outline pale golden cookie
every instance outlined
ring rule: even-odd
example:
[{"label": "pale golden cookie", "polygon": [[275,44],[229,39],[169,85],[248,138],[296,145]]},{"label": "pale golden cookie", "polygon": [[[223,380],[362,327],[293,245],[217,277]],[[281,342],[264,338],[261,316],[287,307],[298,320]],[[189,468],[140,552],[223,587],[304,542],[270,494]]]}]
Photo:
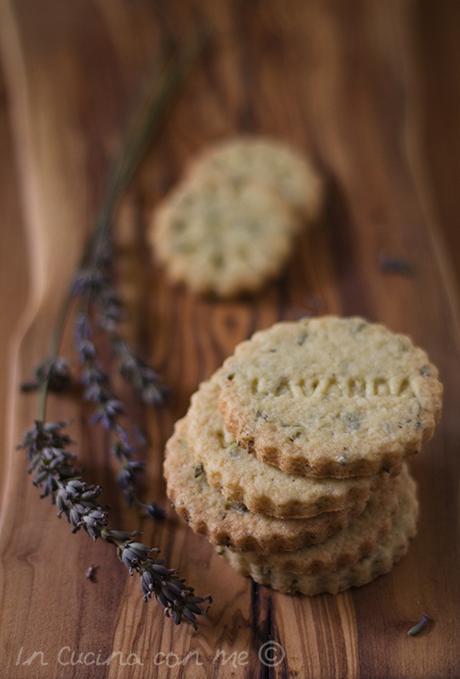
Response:
[{"label": "pale golden cookie", "polygon": [[172,279],[186,283],[193,291],[201,293],[214,293],[222,297],[229,297],[238,293],[257,290],[268,279],[278,274],[290,253],[294,235],[298,229],[298,219],[278,195],[263,185],[250,181],[237,185],[227,182],[187,179],[163,203],[156,211],[151,239],[156,253],[166,267]]},{"label": "pale golden cookie", "polygon": [[327,570],[323,572],[304,575],[295,575],[271,563],[272,556],[266,557],[264,565],[247,561],[246,556],[225,548],[218,548],[218,552],[224,557],[235,570],[245,576],[249,576],[259,584],[266,585],[285,593],[299,593],[307,595],[315,595],[321,593],[327,593],[336,594],[351,587],[360,586],[370,582],[379,576],[390,571],[395,563],[407,552],[410,540],[415,536],[418,511],[418,505],[415,495],[409,494],[403,500],[396,514],[392,529],[381,541],[372,553],[357,561],[335,571]]},{"label": "pale golden cookie", "polygon": [[323,197],[323,186],[320,177],[308,160],[296,150],[282,142],[258,136],[248,136],[227,140],[205,152],[191,167],[191,175],[215,178],[222,182],[229,181],[239,184],[254,180],[280,195],[288,204],[312,220],[317,218]]},{"label": "pale golden cookie", "polygon": [[[238,567],[249,569],[254,566],[267,566],[280,572],[298,575],[310,575],[340,570],[372,554],[380,543],[384,540],[393,528],[396,516],[400,514],[400,506],[412,506],[416,500],[416,485],[404,464],[402,473],[375,492],[361,515],[353,519],[348,526],[331,537],[321,544],[309,546],[295,551],[266,555],[250,551],[238,555]],[[232,551],[230,547],[222,549]]]},{"label": "pale golden cookie", "polygon": [[167,486],[167,493],[179,515],[183,517],[195,532],[207,535],[211,543],[230,546],[238,550],[255,550],[267,553],[294,550],[310,544],[320,543],[343,528],[365,509],[365,501],[357,502],[354,506],[341,511],[326,513],[307,519],[297,519],[283,520],[249,512],[245,506],[239,503],[227,502],[221,493],[208,485],[203,465],[195,463],[187,438],[187,423],[185,419],[176,423],[175,432],[167,443],[164,470]]},{"label": "pale golden cookie", "polygon": [[259,332],[236,348],[235,354],[224,362],[219,403],[226,427],[241,445],[252,450],[261,461],[271,464],[288,473],[320,477],[344,477],[373,475],[383,470],[397,472],[406,456],[417,452],[423,443],[431,438],[441,411],[442,389],[437,370],[424,351],[414,345],[408,337],[392,333],[382,325],[369,323],[360,318],[341,318],[327,316],[277,324],[267,330]]},{"label": "pale golden cookie", "polygon": [[218,381],[219,371],[212,379],[202,384],[193,396],[187,417],[188,427],[188,436],[196,462],[203,463],[208,483],[221,491],[227,501],[242,502],[250,511],[265,514],[279,518],[307,518],[321,513],[346,509],[358,501],[367,502],[372,490],[381,480],[380,476],[348,479],[317,479],[285,474],[276,468],[261,462],[246,449],[238,446],[233,436],[226,432],[217,405],[220,388]]}]

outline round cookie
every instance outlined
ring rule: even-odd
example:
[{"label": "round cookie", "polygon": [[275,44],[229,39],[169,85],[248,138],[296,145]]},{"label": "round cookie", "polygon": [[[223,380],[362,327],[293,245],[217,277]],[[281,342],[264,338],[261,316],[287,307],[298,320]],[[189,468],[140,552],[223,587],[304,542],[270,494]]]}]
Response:
[{"label": "round cookie", "polygon": [[398,472],[405,457],[419,450],[423,442],[431,438],[441,411],[442,389],[437,370],[430,362],[426,353],[415,346],[408,337],[392,333],[382,325],[369,323],[362,319],[327,316],[291,322],[278,323],[239,345],[233,355],[224,362],[219,403],[226,429],[234,435],[239,444],[252,450],[261,461],[271,464],[288,473],[309,476],[338,478],[373,475],[383,471]]},{"label": "round cookie", "polygon": [[208,483],[221,491],[227,501],[242,502],[250,511],[280,518],[307,518],[325,512],[342,510],[350,507],[357,502],[367,502],[373,489],[381,482],[381,476],[345,479],[317,479],[285,474],[276,468],[261,462],[245,448],[239,447],[234,438],[226,432],[217,405],[220,389],[218,372],[211,380],[204,382],[193,396],[187,418],[189,439],[192,443],[194,458],[204,466]]},{"label": "round cookie", "polygon": [[[311,575],[328,572],[338,571],[357,562],[366,557],[371,555],[391,531],[402,506],[413,506],[416,501],[416,485],[404,464],[402,473],[394,480],[391,492],[384,486],[374,493],[362,514],[351,521],[348,526],[328,539],[324,543],[310,546],[294,551],[276,554],[264,555],[249,551],[238,555],[239,567],[248,569],[254,566],[269,566],[277,571],[297,575]],[[232,551],[230,547],[222,549]]]},{"label": "round cookie", "polygon": [[240,184],[255,180],[281,196],[285,202],[311,220],[317,219],[323,196],[323,188],[321,179],[313,167],[303,155],[284,143],[258,136],[247,136],[225,141],[204,153],[192,166],[190,174],[196,176],[217,178],[221,181],[229,181]]},{"label": "round cookie", "polygon": [[415,536],[418,511],[418,505],[415,496],[408,496],[402,503],[396,515],[392,529],[378,545],[372,553],[360,560],[337,570],[310,574],[298,575],[292,574],[279,567],[271,565],[271,556],[267,557],[264,565],[248,561],[245,556],[229,549],[217,549],[221,554],[236,571],[245,576],[250,576],[253,580],[262,585],[266,585],[284,593],[292,594],[299,593],[307,595],[314,595],[322,593],[336,594],[349,588],[366,584],[374,580],[379,576],[389,572],[392,568],[408,550],[410,539]]},{"label": "round cookie", "polygon": [[197,178],[184,181],[163,203],[156,212],[152,240],[157,255],[164,264],[173,280],[186,283],[193,291],[201,293],[214,293],[222,297],[229,297],[238,293],[256,290],[268,279],[278,274],[290,253],[294,235],[298,229],[298,219],[278,195],[263,185],[250,181],[238,185],[228,182],[219,182]]},{"label": "round cookie", "polygon": [[343,528],[364,510],[365,502],[357,502],[354,506],[341,511],[326,513],[307,519],[281,520],[249,512],[245,506],[239,503],[228,503],[221,493],[208,485],[203,465],[195,463],[187,438],[187,423],[185,418],[177,423],[174,434],[167,443],[164,470],[167,486],[167,493],[179,515],[183,517],[195,532],[207,535],[209,540],[215,544],[230,546],[238,550],[255,550],[267,553],[294,550],[310,544],[320,543]]}]

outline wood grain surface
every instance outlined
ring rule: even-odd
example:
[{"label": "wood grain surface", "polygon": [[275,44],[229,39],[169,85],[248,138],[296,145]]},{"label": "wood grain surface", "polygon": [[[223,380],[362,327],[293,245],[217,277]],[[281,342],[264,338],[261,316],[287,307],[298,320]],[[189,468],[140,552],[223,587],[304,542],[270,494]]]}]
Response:
[{"label": "wood grain surface", "polygon": [[[217,1],[80,0],[71,4],[53,0],[4,0],[0,5],[1,85],[0,90],[0,197],[2,208],[0,260],[0,403],[2,500],[0,522],[0,679],[194,677],[283,677],[373,679],[455,678],[460,675],[459,476],[460,330],[458,296],[459,259],[460,101],[460,13],[458,2],[302,0]],[[155,603],[142,604],[137,578],[130,579],[108,545],[90,542],[84,534],[74,536],[32,486],[23,456],[14,447],[38,412],[35,397],[20,396],[16,386],[46,349],[50,327],[103,195],[105,174],[149,65],[175,43],[186,40],[206,17],[214,32],[209,52],[193,72],[118,214],[119,275],[132,319],[126,330],[139,350],[160,369],[174,393],[169,407],[157,415],[132,406],[150,435],[146,497],[165,502],[161,468],[162,452],[175,420],[185,412],[191,393],[245,337],[279,319],[326,312],[364,315],[413,336],[438,364],[445,386],[445,413],[435,439],[413,465],[422,507],[419,533],[407,557],[391,573],[368,586],[335,597],[291,598],[254,585],[237,575],[169,511],[167,522],[142,524],[123,507],[115,491],[107,441],[87,426],[87,414],[73,398],[50,401],[50,416],[72,420],[72,431],[89,478],[102,484],[116,524],[145,530],[145,540],[161,547],[164,556],[201,594],[212,593],[215,601],[198,632],[172,626]],[[202,300],[171,286],[149,259],[145,233],[156,202],[179,177],[190,157],[214,140],[240,131],[261,132],[285,139],[315,157],[328,183],[324,215],[312,234],[302,236],[284,274],[255,298],[223,303]],[[412,277],[385,274],[377,266],[380,254],[406,257],[415,269]],[[433,621],[420,637],[407,637],[407,630],[425,611]],[[276,665],[261,662],[261,647],[269,641],[280,645]],[[99,564],[97,584],[84,579],[89,563]],[[71,331],[63,348],[71,355]]]}]

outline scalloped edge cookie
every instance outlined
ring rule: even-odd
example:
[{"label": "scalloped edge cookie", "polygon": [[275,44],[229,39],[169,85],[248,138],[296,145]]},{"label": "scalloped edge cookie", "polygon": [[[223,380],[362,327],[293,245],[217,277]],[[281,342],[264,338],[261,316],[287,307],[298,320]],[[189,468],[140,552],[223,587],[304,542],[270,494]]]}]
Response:
[{"label": "scalloped edge cookie", "polygon": [[274,467],[263,463],[244,448],[238,446],[234,438],[226,432],[217,406],[220,389],[218,371],[210,380],[203,382],[193,396],[187,416],[188,436],[196,461],[203,464],[209,484],[221,491],[227,501],[243,503],[250,511],[278,518],[308,518],[325,512],[338,511],[348,508],[357,502],[367,502],[373,491],[381,482],[381,476],[346,479],[319,479],[288,475]]},{"label": "scalloped edge cookie", "polygon": [[174,433],[167,443],[164,467],[168,496],[172,502],[176,511],[190,526],[196,532],[207,536],[212,543],[232,547],[237,550],[244,551],[252,550],[267,553],[295,550],[308,545],[322,542],[347,526],[352,519],[364,511],[366,503],[362,501],[343,511],[326,513],[307,519],[297,519],[283,520],[249,512],[245,506],[238,503],[228,503],[220,492],[211,487],[207,482],[203,465],[196,463],[187,440],[187,426],[186,417],[176,423]]},{"label": "scalloped edge cookie", "polygon": [[[442,408],[442,385],[438,378],[438,371],[423,350],[415,346],[407,336],[393,333],[383,326],[357,317],[345,318],[326,316],[276,324],[237,346],[234,354],[225,361],[222,372],[219,405],[227,430],[233,434],[240,445],[254,452],[258,459],[291,474],[307,476],[340,478],[375,475],[382,471],[399,473],[404,458],[419,451],[423,443],[432,437]],[[365,376],[361,363],[371,366]]]},{"label": "scalloped edge cookie", "polygon": [[322,179],[308,158],[290,145],[279,140],[257,135],[242,135],[235,138],[226,139],[207,150],[190,165],[189,175],[194,177],[217,178],[221,181],[244,182],[254,180],[266,186],[271,190],[278,193],[283,200],[309,220],[315,220],[320,212],[324,192]]},{"label": "scalloped edge cookie", "polygon": [[217,550],[234,569],[242,575],[251,577],[257,583],[288,594],[302,594],[311,596],[323,593],[335,594],[350,588],[364,585],[372,581],[381,575],[389,572],[392,568],[408,551],[410,540],[415,536],[418,513],[418,502],[414,496],[407,505],[402,504],[395,520],[393,528],[371,554],[356,562],[338,570],[306,575],[296,575],[279,568],[270,566],[270,557],[267,557],[265,565],[255,564],[242,559],[242,555],[230,550]]},{"label": "scalloped edge cookie", "polygon": [[212,293],[224,298],[259,289],[267,280],[276,276],[281,270],[291,252],[294,238],[299,229],[299,219],[277,193],[255,181],[246,181],[240,186],[197,177],[185,180],[164,199],[155,212],[150,237],[154,252],[166,268],[170,277],[175,281],[184,283],[196,293],[208,294]]},{"label": "scalloped edge cookie", "polygon": [[[256,552],[247,552],[238,555],[238,567],[249,569],[255,566],[268,566],[276,571],[298,575],[312,575],[341,570],[372,554],[376,548],[392,530],[400,514],[416,504],[416,485],[409,473],[405,464],[401,475],[392,481],[391,494],[384,488],[374,493],[363,513],[352,520],[348,526],[328,539],[323,543],[287,553],[271,554],[267,557]],[[232,551],[229,547],[222,551]]]}]

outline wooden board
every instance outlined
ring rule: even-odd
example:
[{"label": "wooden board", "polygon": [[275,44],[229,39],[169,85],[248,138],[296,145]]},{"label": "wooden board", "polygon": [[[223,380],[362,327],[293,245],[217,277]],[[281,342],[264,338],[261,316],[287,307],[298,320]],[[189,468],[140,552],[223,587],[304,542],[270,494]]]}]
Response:
[{"label": "wooden board", "polygon": [[[459,181],[457,125],[460,93],[454,81],[460,65],[458,11],[456,3],[355,2],[325,1],[204,2],[200,3],[98,0],[64,3],[54,0],[4,0],[0,9],[1,52],[6,94],[2,100],[0,194],[5,217],[2,224],[0,345],[4,353],[0,403],[8,417],[2,420],[2,498],[0,546],[0,675],[2,679],[186,677],[283,677],[377,679],[457,677],[460,670],[458,495],[460,422],[458,415],[459,306],[457,301]],[[142,525],[146,535],[201,593],[211,592],[216,600],[198,632],[171,626],[154,603],[142,605],[136,578],[129,579],[107,544],[92,543],[83,535],[73,536],[46,501],[40,501],[25,472],[27,464],[13,448],[36,415],[36,399],[17,395],[17,383],[45,350],[51,323],[101,199],[105,173],[149,62],[173,39],[185,39],[205,15],[215,31],[211,52],[191,77],[121,210],[119,271],[131,314],[130,337],[162,373],[175,394],[168,409],[159,415],[134,410],[150,433],[147,497],[165,501],[160,462],[164,444],[200,380],[208,376],[243,338],[279,319],[324,312],[362,314],[412,336],[429,351],[445,382],[445,414],[435,440],[414,464],[422,508],[419,533],[407,557],[387,576],[364,588],[335,597],[289,598],[256,586],[232,572],[207,544],[170,515],[166,523]],[[254,299],[224,303],[204,301],[172,288],[148,258],[145,235],[154,204],[174,182],[195,152],[215,139],[240,131],[258,131],[283,138],[316,157],[329,184],[324,216],[312,236],[303,236],[283,276]],[[86,412],[71,398],[49,403],[52,418],[69,418],[89,479],[102,483],[116,523],[138,528],[137,518],[125,510],[115,492],[106,442],[86,425]],[[378,268],[379,253],[408,257],[416,270],[413,278],[384,275]],[[260,648],[269,641],[281,645],[282,662],[273,667],[260,662]],[[405,633],[424,611],[435,621],[424,635],[412,639]],[[97,584],[85,580],[84,573],[90,562],[100,566]],[[12,137],[4,122],[8,111]],[[70,334],[64,348],[71,353]]]}]

